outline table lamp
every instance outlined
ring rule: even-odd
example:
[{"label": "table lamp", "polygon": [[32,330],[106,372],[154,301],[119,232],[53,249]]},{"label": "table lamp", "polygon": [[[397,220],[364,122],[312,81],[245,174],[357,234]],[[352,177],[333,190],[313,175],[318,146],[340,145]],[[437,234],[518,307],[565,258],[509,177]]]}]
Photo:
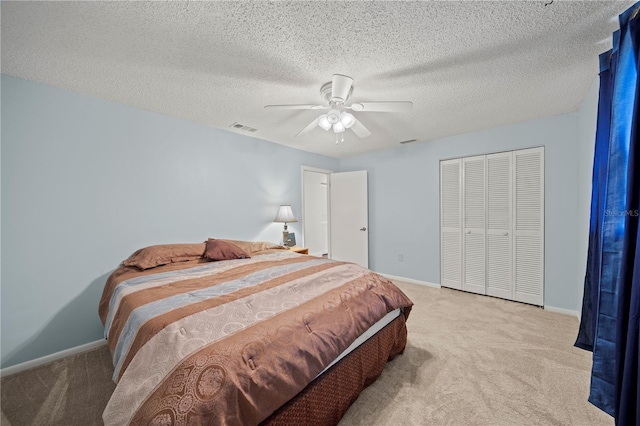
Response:
[{"label": "table lamp", "polygon": [[273,222],[284,223],[283,240],[283,244],[287,245],[288,236],[289,236],[288,230],[287,223],[297,222],[298,221],[294,214],[290,205],[281,205],[275,218]]}]

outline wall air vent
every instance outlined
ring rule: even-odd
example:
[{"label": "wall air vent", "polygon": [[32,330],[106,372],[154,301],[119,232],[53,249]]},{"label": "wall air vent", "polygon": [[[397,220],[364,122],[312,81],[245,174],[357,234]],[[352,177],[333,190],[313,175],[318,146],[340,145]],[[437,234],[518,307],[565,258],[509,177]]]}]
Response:
[{"label": "wall air vent", "polygon": [[257,131],[258,129],[247,126],[237,122],[234,122],[230,127],[241,130],[247,131],[252,133]]},{"label": "wall air vent", "polygon": [[408,140],[399,142],[401,144],[405,144],[412,143],[418,141],[415,139],[410,139],[412,140]]}]

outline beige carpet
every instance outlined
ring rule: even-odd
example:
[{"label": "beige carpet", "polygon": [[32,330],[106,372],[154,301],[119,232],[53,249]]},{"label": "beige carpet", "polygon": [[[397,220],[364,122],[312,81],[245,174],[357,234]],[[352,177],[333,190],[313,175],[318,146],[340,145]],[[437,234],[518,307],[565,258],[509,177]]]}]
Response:
[{"label": "beige carpet", "polygon": [[2,426],[19,426],[23,425],[36,426],[54,425],[81,426],[102,425],[102,413],[115,387],[111,379],[113,366],[108,348],[105,346],[20,373],[2,378],[1,385]]},{"label": "beige carpet", "polygon": [[548,312],[532,306],[453,290],[428,288],[414,284],[397,283],[413,301],[415,305],[408,321],[408,343],[405,353],[387,365],[378,381],[364,391],[342,420],[341,425],[584,425],[614,425],[613,419],[587,402],[590,379],[591,353],[573,347],[578,327],[578,318]]},{"label": "beige carpet", "polygon": [[[613,425],[613,420],[587,402],[590,366],[590,354],[572,346],[579,325],[576,318],[550,313],[531,306],[445,289],[436,289],[405,283],[397,283],[416,304],[408,321],[409,337],[406,352],[389,364],[378,381],[365,390],[341,421],[340,426],[358,425]],[[2,379],[1,384],[2,425],[88,425],[101,424],[101,414],[114,387],[110,379],[112,368],[107,348],[103,347]]]}]

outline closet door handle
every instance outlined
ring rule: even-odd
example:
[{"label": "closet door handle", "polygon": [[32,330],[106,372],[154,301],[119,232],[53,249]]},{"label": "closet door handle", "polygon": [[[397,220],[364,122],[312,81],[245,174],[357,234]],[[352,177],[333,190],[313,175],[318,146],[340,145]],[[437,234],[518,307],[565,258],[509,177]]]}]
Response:
[{"label": "closet door handle", "polygon": [[510,232],[506,231],[502,233],[503,236],[507,236],[510,234],[508,233]]},{"label": "closet door handle", "polygon": [[471,234],[471,230],[467,230],[466,233],[467,234]]},{"label": "closet door handle", "polygon": [[362,227],[361,229],[360,227],[360,231],[365,231],[368,229],[366,227]]}]

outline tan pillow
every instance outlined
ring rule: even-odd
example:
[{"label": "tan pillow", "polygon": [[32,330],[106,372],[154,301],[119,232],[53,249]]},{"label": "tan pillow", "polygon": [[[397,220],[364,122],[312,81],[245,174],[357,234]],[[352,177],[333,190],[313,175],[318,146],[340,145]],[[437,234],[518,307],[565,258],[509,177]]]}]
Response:
[{"label": "tan pillow", "polygon": [[280,245],[267,242],[252,242],[232,240],[221,240],[229,242],[237,246],[244,251],[249,254],[270,249],[282,249],[287,250],[287,248]]},{"label": "tan pillow", "polygon": [[237,245],[225,240],[208,239],[204,255],[205,259],[216,261],[238,259],[250,258],[249,254],[248,254]]},{"label": "tan pillow", "polygon": [[205,243],[198,243],[196,244],[172,244],[151,246],[138,250],[122,263],[126,266],[133,266],[143,270],[167,264],[180,262],[198,259],[202,257],[204,253],[206,245]]}]

